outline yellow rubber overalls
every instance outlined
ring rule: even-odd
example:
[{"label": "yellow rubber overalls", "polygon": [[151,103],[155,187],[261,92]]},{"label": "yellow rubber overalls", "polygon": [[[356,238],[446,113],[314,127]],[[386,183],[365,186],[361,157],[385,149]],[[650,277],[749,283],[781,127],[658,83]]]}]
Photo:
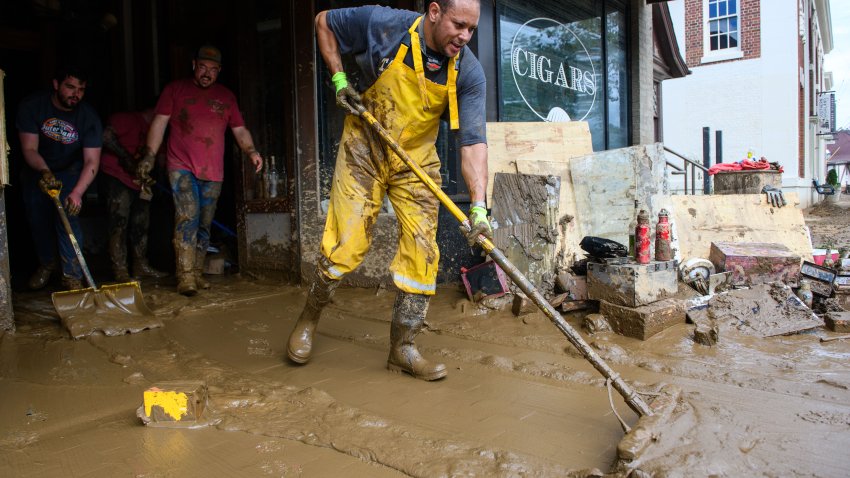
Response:
[{"label": "yellow rubber overalls", "polygon": [[[331,189],[329,209],[321,249],[325,260],[322,269],[329,278],[338,279],[355,269],[362,261],[371,243],[371,228],[375,224],[386,192],[395,211],[399,225],[399,246],[390,268],[396,286],[404,292],[429,295],[434,295],[439,254],[436,238],[439,202],[427,188],[381,140],[377,134],[373,134],[366,123],[349,114],[345,121]],[[448,104],[452,129],[456,129],[458,124],[456,93],[457,56],[450,59],[446,86],[426,80],[422,64],[421,45],[417,28],[423,17],[419,17],[409,29],[414,70],[403,63],[409,47],[402,42],[394,59],[362,97],[365,106],[418,165],[439,185],[441,181],[439,171],[440,165],[435,146],[441,116]]]}]

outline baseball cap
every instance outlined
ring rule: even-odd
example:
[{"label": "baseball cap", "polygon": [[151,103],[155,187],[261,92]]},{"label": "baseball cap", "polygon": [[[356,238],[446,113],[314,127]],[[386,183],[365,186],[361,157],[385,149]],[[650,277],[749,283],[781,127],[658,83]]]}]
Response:
[{"label": "baseball cap", "polygon": [[221,58],[221,53],[219,49],[213,46],[209,45],[205,45],[200,47],[198,51],[196,56],[196,60],[207,60],[214,61],[220,64],[222,63]]}]

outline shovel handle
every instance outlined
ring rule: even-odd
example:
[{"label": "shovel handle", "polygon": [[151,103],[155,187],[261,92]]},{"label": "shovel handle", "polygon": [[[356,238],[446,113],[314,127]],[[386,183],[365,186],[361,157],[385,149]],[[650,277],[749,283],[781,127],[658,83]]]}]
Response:
[{"label": "shovel handle", "polygon": [[[533,285],[507,258],[493,243],[483,235],[478,235],[477,243],[503,270],[512,280],[538,307],[597,370],[606,378],[611,380],[613,386],[622,396],[631,409],[641,417],[654,415],[652,411],[643,399],[615,372],[607,364],[562,317],[548,302]],[[400,158],[467,230],[471,230],[468,218],[422,169],[415,163],[371,113],[364,108],[358,108],[359,115],[383,140],[393,151]]]},{"label": "shovel handle", "polygon": [[88,284],[92,289],[96,289],[96,287],[85,260],[80,247],[76,239],[71,226],[59,197],[61,189],[51,189],[46,192],[52,199],[74,250],[78,261]]}]

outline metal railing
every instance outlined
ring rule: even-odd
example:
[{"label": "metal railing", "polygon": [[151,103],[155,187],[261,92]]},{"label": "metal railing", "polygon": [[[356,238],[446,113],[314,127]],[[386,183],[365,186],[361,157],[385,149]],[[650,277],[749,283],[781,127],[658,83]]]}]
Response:
[{"label": "metal railing", "polygon": [[[669,161],[665,163],[673,170],[670,174],[684,176],[684,194],[692,194],[696,194],[696,183],[697,169],[701,170],[704,174],[704,178],[708,178],[708,168],[665,146],[664,150],[681,159],[683,162],[682,167]],[[710,194],[710,183],[707,181],[703,181],[702,190],[703,194]],[[690,177],[690,193],[688,191],[688,180]]]}]

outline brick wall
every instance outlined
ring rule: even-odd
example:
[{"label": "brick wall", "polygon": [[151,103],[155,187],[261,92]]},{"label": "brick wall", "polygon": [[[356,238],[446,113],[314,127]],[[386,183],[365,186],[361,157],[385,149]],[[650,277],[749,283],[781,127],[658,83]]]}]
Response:
[{"label": "brick wall", "polygon": [[703,55],[703,2],[706,0],[685,0],[685,31],[686,59],[687,65],[690,67],[698,66]]},{"label": "brick wall", "polygon": [[[707,0],[685,0],[685,59],[690,68],[701,66],[701,58],[705,55],[704,40],[704,31],[707,26],[704,22],[703,15],[703,7]],[[739,0],[739,32],[740,48],[743,54],[743,59],[758,58],[761,54],[760,6],[761,0]],[[736,61],[737,59],[725,61]]]}]

